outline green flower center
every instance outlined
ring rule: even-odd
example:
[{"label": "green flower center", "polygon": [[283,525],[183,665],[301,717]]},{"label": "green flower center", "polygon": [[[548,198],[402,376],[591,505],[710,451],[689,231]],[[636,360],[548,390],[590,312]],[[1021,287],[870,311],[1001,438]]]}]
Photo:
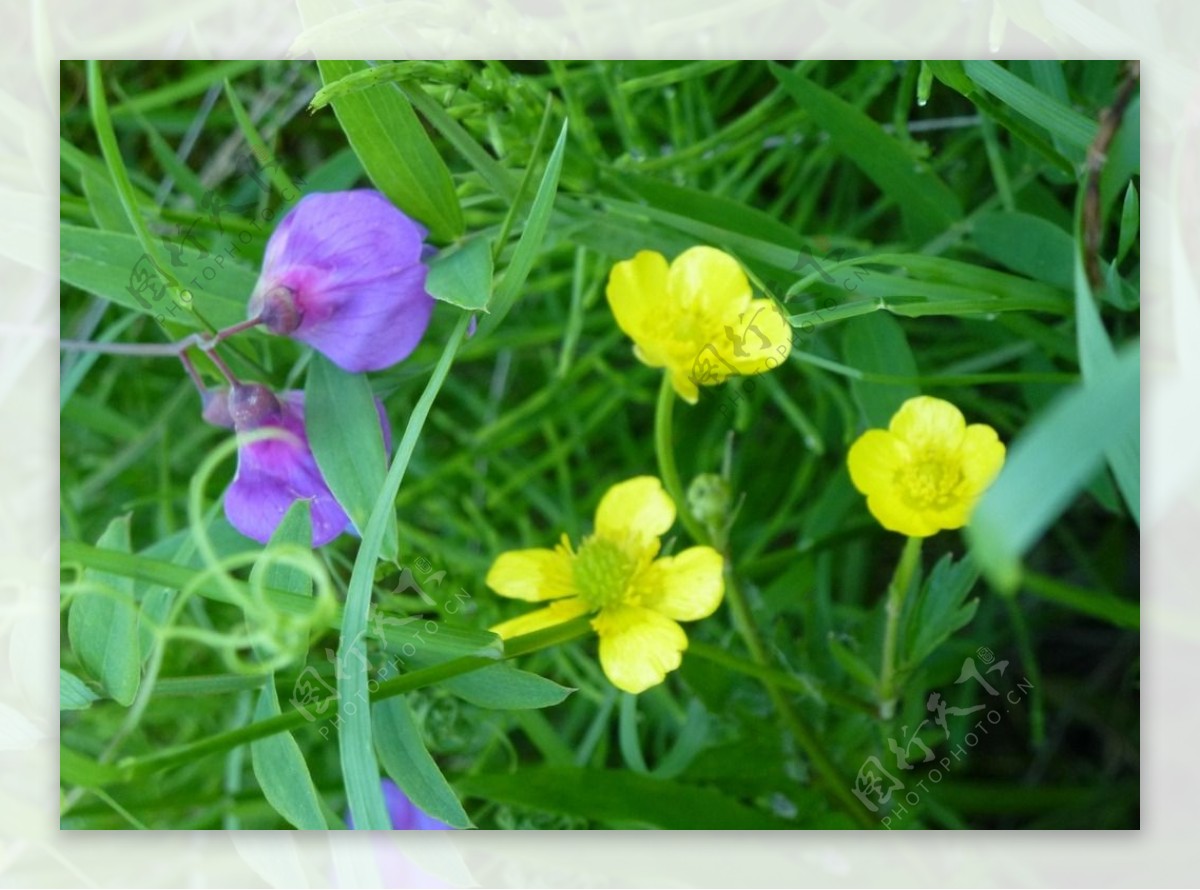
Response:
[{"label": "green flower center", "polygon": [[573,574],[576,587],[582,599],[593,609],[599,609],[622,602],[626,598],[629,586],[636,569],[636,562],[619,544],[597,537],[592,537],[584,540],[573,561]]},{"label": "green flower center", "polygon": [[958,498],[958,493],[963,476],[960,462],[947,455],[938,453],[926,453],[897,471],[896,480],[904,499],[911,507],[921,510],[943,510],[951,507]]}]

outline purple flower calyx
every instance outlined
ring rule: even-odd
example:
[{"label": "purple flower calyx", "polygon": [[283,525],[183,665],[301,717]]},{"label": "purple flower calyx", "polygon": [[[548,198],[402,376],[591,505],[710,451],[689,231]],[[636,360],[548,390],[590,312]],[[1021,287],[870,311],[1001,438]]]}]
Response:
[{"label": "purple flower calyx", "polygon": [[228,413],[236,430],[243,431],[253,430],[273,421],[278,422],[282,416],[282,410],[279,401],[269,388],[259,383],[237,384],[230,391],[227,399]]},{"label": "purple flower calyx", "polygon": [[264,294],[255,298],[251,305],[252,318],[257,309],[257,318],[273,333],[279,335],[287,335],[297,330],[303,318],[303,313],[297,304],[295,292],[289,287],[278,285],[271,288]]}]

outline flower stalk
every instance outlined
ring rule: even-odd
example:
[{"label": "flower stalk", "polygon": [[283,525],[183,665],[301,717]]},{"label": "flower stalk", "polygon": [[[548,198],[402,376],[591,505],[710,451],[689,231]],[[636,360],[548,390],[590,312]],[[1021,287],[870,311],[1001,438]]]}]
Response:
[{"label": "flower stalk", "polygon": [[888,721],[894,716],[898,695],[896,680],[897,641],[900,619],[913,575],[920,562],[922,537],[911,536],[907,539],[887,590],[885,634],[882,655],[878,697],[880,718]]}]

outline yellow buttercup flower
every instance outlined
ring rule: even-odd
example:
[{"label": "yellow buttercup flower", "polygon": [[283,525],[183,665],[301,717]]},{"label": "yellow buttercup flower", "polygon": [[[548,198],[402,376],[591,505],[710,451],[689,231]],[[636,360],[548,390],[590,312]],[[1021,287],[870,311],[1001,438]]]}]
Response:
[{"label": "yellow buttercup flower", "polygon": [[962,528],[966,524],[977,501],[998,474],[1005,460],[1005,447],[992,427],[985,424],[967,424],[958,408],[944,400],[923,396],[908,399],[891,419],[888,430],[870,429],[856,440],[848,454],[849,473],[856,488],[868,498],[869,511],[886,529],[914,537],[928,537],[944,529]]},{"label": "yellow buttercup flower", "polygon": [[699,620],[712,614],[720,605],[724,591],[722,555],[709,546],[696,546],[670,557],[658,558],[661,537],[675,521],[675,505],[656,477],[642,476],[612,486],[602,499],[596,511],[594,532],[574,550],[565,534],[557,547],[516,550],[500,555],[489,570],[485,584],[502,596],[533,602],[551,601],[547,607],[494,626],[493,631],[506,638],[525,634],[594,612],[592,624],[598,635],[601,666],[615,687],[636,694],[662,682],[667,674],[679,667],[688,639],[678,622]]},{"label": "yellow buttercup flower", "polygon": [[642,251],[631,259],[614,264],[605,292],[619,327],[634,340],[637,359],[654,368],[665,368],[678,395],[692,405],[698,401],[699,385],[717,385],[731,376],[760,374],[783,363],[791,349],[792,331],[785,317],[770,299],[753,299],[748,277],[734,258],[715,248],[701,246],[688,249],[670,263],[658,252]]}]

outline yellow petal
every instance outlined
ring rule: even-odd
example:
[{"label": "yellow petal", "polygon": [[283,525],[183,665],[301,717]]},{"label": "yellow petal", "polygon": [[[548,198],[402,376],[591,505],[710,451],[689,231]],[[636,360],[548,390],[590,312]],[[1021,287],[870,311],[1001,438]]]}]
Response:
[{"label": "yellow petal", "polygon": [[736,316],[727,319],[721,350],[722,355],[743,375],[760,374],[778,367],[786,360],[792,345],[792,328],[783,314],[771,299],[757,299],[751,301],[746,309]]},{"label": "yellow petal", "polygon": [[668,263],[663,255],[652,251],[640,251],[632,259],[616,263],[611,270],[606,290],[606,296],[619,327],[635,341],[642,341],[647,334],[646,321],[656,313],[661,313],[668,296]]},{"label": "yellow petal", "polygon": [[533,602],[557,599],[574,595],[576,591],[572,575],[571,557],[562,549],[533,548],[506,552],[500,555],[492,565],[485,579],[486,585],[499,595],[516,599]]},{"label": "yellow petal", "polygon": [[897,490],[889,490],[868,495],[868,509],[875,518],[885,529],[912,537],[926,537],[936,534],[942,527],[934,519],[934,515],[924,511],[919,511],[907,505]]},{"label": "yellow petal", "polygon": [[693,621],[708,617],[719,607],[724,594],[723,558],[715,549],[705,546],[690,547],[673,557],[665,557],[655,561],[640,575],[637,582],[642,605],[677,621]]},{"label": "yellow petal", "polygon": [[926,396],[919,396],[906,400],[890,421],[889,430],[907,444],[916,449],[931,447],[954,449],[959,447],[965,432],[965,421],[962,414],[956,406],[944,400]]},{"label": "yellow petal", "polygon": [[657,539],[671,527],[675,519],[675,505],[664,489],[659,479],[651,476],[640,476],[614,485],[604,495],[596,511],[595,528],[598,535],[617,542],[623,542],[631,538],[640,539],[652,538]]},{"label": "yellow petal", "polygon": [[530,633],[562,623],[587,613],[589,609],[586,603],[580,598],[571,598],[554,602],[548,607],[536,610],[501,623],[491,628],[493,632],[506,639]]},{"label": "yellow petal", "polygon": [[847,458],[847,462],[851,480],[858,491],[865,494],[882,493],[893,489],[896,472],[908,457],[908,448],[898,437],[885,430],[874,429],[864,432],[851,446]]},{"label": "yellow petal", "polygon": [[994,481],[1004,464],[1006,452],[1004,444],[999,441],[996,431],[986,424],[972,424],[966,428],[960,448],[963,475],[967,492],[972,495],[979,495]]},{"label": "yellow petal", "polygon": [[[699,314],[721,319],[742,312],[750,302],[751,288],[744,271],[733,257],[715,248],[700,246],[684,251],[670,265],[667,280],[667,288],[671,303],[689,314]],[[713,331],[711,336],[719,336],[720,331]]]},{"label": "yellow petal", "polygon": [[694,405],[699,401],[699,390],[697,384],[697,379],[693,378],[687,371],[672,367],[668,372],[670,376],[672,385],[677,395],[685,402]]},{"label": "yellow petal", "polygon": [[678,668],[682,659],[681,653],[687,648],[687,638],[682,628],[673,620],[650,609],[633,606],[620,606],[602,610],[591,623],[600,637],[599,651],[601,666],[612,683],[621,690],[636,694],[662,682],[668,673]]}]

